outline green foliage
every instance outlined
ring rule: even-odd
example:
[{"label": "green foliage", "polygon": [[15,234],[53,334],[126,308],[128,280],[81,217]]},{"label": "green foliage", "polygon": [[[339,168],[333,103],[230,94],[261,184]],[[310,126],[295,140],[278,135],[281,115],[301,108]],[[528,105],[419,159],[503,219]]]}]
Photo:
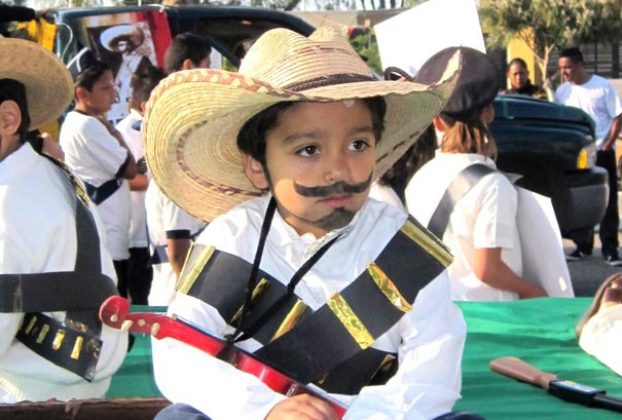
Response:
[{"label": "green foliage", "polygon": [[555,49],[582,43],[619,41],[622,34],[622,1],[618,0],[481,0],[479,13],[488,36],[487,43],[492,47],[506,47],[510,38],[517,37],[526,42],[536,55],[542,74],[547,75],[546,69],[551,52]]},{"label": "green foliage", "polygon": [[369,67],[375,72],[379,74],[383,73],[379,52],[376,39],[371,31],[366,34],[361,34],[350,39],[350,43],[357,52],[366,62]]},{"label": "green foliage", "polygon": [[251,0],[251,6],[256,7],[262,7],[271,9],[289,11],[294,9],[298,4],[301,0]]}]

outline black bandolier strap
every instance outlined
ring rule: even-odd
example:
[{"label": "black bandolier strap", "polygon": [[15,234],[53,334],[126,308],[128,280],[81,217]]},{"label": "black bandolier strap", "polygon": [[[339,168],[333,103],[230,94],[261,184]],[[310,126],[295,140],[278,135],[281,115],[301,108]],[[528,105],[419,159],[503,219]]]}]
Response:
[{"label": "black bandolier strap", "polygon": [[[151,244],[151,254],[149,260],[149,265],[155,265],[169,262],[169,259],[167,251],[167,245],[155,245]],[[190,234],[187,238],[193,241],[200,235],[207,225],[206,225],[194,233]],[[174,239],[180,239],[179,237]]]},{"label": "black bandolier strap", "polygon": [[[252,337],[265,345],[255,353],[258,358],[303,383],[315,382],[330,392],[354,394],[387,369],[393,374],[391,362],[395,356],[370,347],[375,340],[395,325],[411,308],[419,291],[440,274],[452,260],[451,255],[441,242],[413,219],[408,219],[376,259],[346,288],[330,297],[326,304],[313,313],[296,295]],[[252,266],[241,258],[203,246],[195,246],[186,263],[178,289],[215,307],[228,323],[234,323],[243,303],[246,284]],[[248,325],[263,313],[286,292],[286,287],[267,273],[260,271]],[[385,374],[380,384],[391,376]]]},{"label": "black bandolier strap", "polygon": [[480,179],[489,174],[497,171],[493,168],[484,164],[476,163],[465,168],[452,180],[440,201],[428,224],[428,229],[439,238],[442,238],[447,228],[450,217],[456,205],[477,183]]},{"label": "black bandolier strap", "polygon": [[[117,293],[114,282],[102,273],[99,239],[95,223],[89,210],[87,209],[83,192],[63,166],[49,158],[63,173],[74,200],[76,225],[77,249],[75,267],[74,271],[25,274],[0,274],[0,312],[12,313],[26,312],[22,325],[15,338],[42,357],[80,376],[89,381],[93,379],[102,343],[99,337],[101,323],[98,318],[98,308],[106,298]],[[68,311],[63,323],[42,312]]]},{"label": "black bandolier strap", "polygon": [[121,179],[112,179],[105,182],[98,187],[96,187],[91,184],[84,182],[87,194],[92,201],[97,205],[101,204],[103,202],[111,196],[121,187],[123,180]]}]

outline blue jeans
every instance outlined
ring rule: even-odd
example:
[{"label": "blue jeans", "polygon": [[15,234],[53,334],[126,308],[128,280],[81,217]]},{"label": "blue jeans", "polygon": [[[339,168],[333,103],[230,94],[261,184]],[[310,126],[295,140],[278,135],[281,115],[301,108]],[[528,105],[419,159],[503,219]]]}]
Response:
[{"label": "blue jeans", "polygon": [[173,404],[165,408],[158,413],[154,419],[155,420],[210,420],[210,418],[201,412],[189,405],[181,403],[176,403],[178,404]]},{"label": "blue jeans", "polygon": [[[177,403],[179,404],[174,404],[167,407],[158,413],[154,420],[210,420],[210,418],[187,404]],[[484,418],[478,415],[465,412],[450,412],[434,419],[435,420],[484,420]]]}]

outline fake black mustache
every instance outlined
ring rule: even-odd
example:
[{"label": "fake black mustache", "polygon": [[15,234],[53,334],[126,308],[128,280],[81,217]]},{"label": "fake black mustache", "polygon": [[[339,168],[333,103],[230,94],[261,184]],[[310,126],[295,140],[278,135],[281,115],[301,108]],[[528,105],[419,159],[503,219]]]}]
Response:
[{"label": "fake black mustache", "polygon": [[370,174],[367,180],[357,184],[351,184],[341,181],[328,186],[310,187],[302,186],[294,182],[294,190],[300,195],[306,197],[322,197],[340,194],[354,194],[363,192],[369,187],[372,181],[372,174]]}]

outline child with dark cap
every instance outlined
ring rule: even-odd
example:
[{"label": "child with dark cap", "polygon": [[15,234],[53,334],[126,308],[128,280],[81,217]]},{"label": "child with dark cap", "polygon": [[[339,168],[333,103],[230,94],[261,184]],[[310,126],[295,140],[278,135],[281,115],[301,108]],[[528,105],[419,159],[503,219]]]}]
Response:
[{"label": "child with dark cap", "polygon": [[440,78],[448,59],[459,50],[462,54],[462,71],[452,96],[443,110],[434,120],[440,145],[435,157],[420,169],[410,181],[406,190],[407,208],[411,214],[434,232],[451,250],[455,259],[448,269],[451,280],[452,299],[459,300],[503,301],[547,295],[545,291],[522,277],[521,245],[517,225],[517,192],[509,179],[496,169],[494,161],[498,149],[487,127],[494,118],[493,101],[498,91],[498,78],[494,64],[485,54],[467,47],[451,47],[438,52],[425,63],[414,78],[421,83],[432,83]]}]

